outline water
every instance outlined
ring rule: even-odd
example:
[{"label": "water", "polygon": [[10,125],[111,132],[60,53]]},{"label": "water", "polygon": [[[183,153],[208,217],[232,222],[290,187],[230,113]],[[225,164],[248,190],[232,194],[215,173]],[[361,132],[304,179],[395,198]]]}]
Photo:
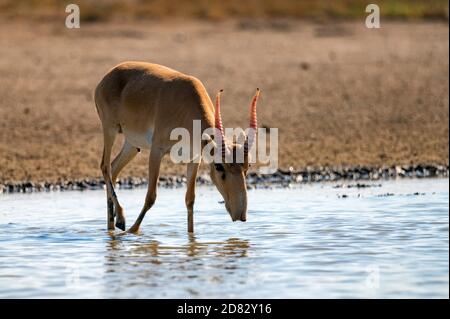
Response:
[{"label": "water", "polygon": [[[248,221],[232,223],[216,190],[208,187],[198,187],[197,194],[194,237],[186,233],[186,214],[184,206],[184,189],[160,189],[156,203],[144,220],[140,235],[111,236],[105,229],[106,208],[104,191],[97,191],[0,195],[0,298],[67,298],[201,298],[205,297],[242,298],[449,298],[449,203],[448,178],[383,182],[380,187],[358,188],[334,188],[335,183],[304,185],[296,189],[250,190]],[[133,190],[119,190],[118,194],[127,214],[129,226],[134,221],[144,200],[145,189]]]}]

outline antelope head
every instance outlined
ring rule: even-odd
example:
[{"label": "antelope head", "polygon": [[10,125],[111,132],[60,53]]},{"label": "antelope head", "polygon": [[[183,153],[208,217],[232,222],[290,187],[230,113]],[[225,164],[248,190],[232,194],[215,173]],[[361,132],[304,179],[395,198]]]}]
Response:
[{"label": "antelope head", "polygon": [[[249,134],[245,137],[243,145],[236,142],[227,142],[225,138],[220,109],[220,97],[222,90],[216,95],[215,116],[215,121],[216,135],[214,141],[207,135],[206,139],[213,143],[215,151],[220,151],[222,160],[219,162],[212,162],[210,165],[210,173],[211,179],[221,194],[225,202],[225,206],[233,221],[239,220],[246,221],[247,205],[247,198],[246,177],[249,166],[249,152],[256,138],[257,130],[257,120],[256,105],[259,94],[258,88],[251,102],[250,113],[250,127]],[[244,152],[244,161],[237,162],[238,156],[235,155],[239,152]],[[230,155],[231,152],[233,160],[230,164],[225,161],[225,157]]]}]

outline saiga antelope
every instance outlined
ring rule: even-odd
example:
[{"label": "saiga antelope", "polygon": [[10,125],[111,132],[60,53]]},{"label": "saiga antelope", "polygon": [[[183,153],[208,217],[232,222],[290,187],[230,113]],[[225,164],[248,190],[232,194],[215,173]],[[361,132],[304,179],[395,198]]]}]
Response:
[{"label": "saiga antelope", "polygon": [[[210,167],[210,176],[225,201],[225,206],[233,221],[237,220],[246,221],[247,203],[247,192],[245,178],[249,167],[248,152],[255,140],[257,124],[256,113],[256,103],[259,93],[258,88],[251,105],[250,133],[246,136],[244,144],[225,141],[220,111],[220,92],[217,96],[215,109],[203,84],[196,78],[160,65],[141,62],[125,62],[118,65],[108,72],[97,86],[95,92],[95,102],[102,125],[104,142],[101,170],[105,181],[107,196],[107,226],[109,230],[114,230],[114,216],[116,227],[125,230],[125,216],[114,190],[114,186],[119,173],[137,154],[140,149],[150,149],[148,179],[148,188],[144,205],[136,221],[129,231],[133,233],[137,232],[146,213],[154,204],[157,194],[157,186],[162,158],[176,142],[170,139],[170,134],[173,129],[181,127],[187,129],[192,134],[193,120],[200,120],[202,133],[205,129],[215,127],[221,136],[221,145],[217,145],[209,136],[201,142],[202,148],[210,142],[215,151],[230,152],[234,153],[243,147],[244,155],[244,163],[211,162]],[[188,232],[194,232],[193,217],[193,209],[195,197],[195,184],[199,163],[192,161],[187,164],[187,189],[185,197],[188,220]],[[125,137],[123,148],[111,164],[111,152],[117,133],[123,133]]]}]

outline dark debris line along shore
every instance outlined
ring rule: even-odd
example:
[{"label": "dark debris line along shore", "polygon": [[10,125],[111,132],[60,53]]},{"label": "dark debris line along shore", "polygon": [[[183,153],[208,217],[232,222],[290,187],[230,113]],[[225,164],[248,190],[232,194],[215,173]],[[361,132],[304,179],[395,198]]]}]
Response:
[{"label": "dark debris line along shore", "polygon": [[[393,179],[398,178],[414,178],[445,177],[449,177],[449,164],[445,165],[413,165],[409,166],[369,167],[331,168],[327,167],[321,168],[308,168],[303,170],[295,171],[293,169],[285,170],[279,170],[273,174],[263,175],[252,172],[248,174],[247,181],[248,188],[290,187],[298,184],[311,182],[364,181]],[[87,190],[104,189],[104,180],[99,178],[97,179],[87,179],[68,181],[59,181],[54,183],[46,182],[12,182],[0,183],[0,193],[26,193],[46,191]],[[181,187],[186,184],[186,176],[160,176],[159,183],[160,187],[170,188]],[[119,189],[130,189],[147,186],[147,179],[130,177],[121,179],[117,183]],[[208,174],[203,174],[197,178],[197,185],[210,185],[212,184]]]}]

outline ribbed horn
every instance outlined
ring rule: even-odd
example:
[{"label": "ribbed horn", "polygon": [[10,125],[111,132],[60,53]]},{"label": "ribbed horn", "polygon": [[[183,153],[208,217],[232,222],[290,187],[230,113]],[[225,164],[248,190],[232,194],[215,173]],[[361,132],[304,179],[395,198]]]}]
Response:
[{"label": "ribbed horn", "polygon": [[228,149],[225,142],[225,138],[220,109],[220,100],[221,94],[223,91],[222,89],[217,93],[216,97],[215,114],[215,126],[220,132],[222,142],[221,143],[221,151],[222,157],[226,155],[228,150]]},{"label": "ribbed horn", "polygon": [[257,102],[260,92],[259,88],[257,88],[254,96],[251,103],[250,112],[250,131],[246,140],[244,144],[244,154],[247,155],[249,150],[250,150],[256,138],[257,132],[257,112],[256,108]]}]

